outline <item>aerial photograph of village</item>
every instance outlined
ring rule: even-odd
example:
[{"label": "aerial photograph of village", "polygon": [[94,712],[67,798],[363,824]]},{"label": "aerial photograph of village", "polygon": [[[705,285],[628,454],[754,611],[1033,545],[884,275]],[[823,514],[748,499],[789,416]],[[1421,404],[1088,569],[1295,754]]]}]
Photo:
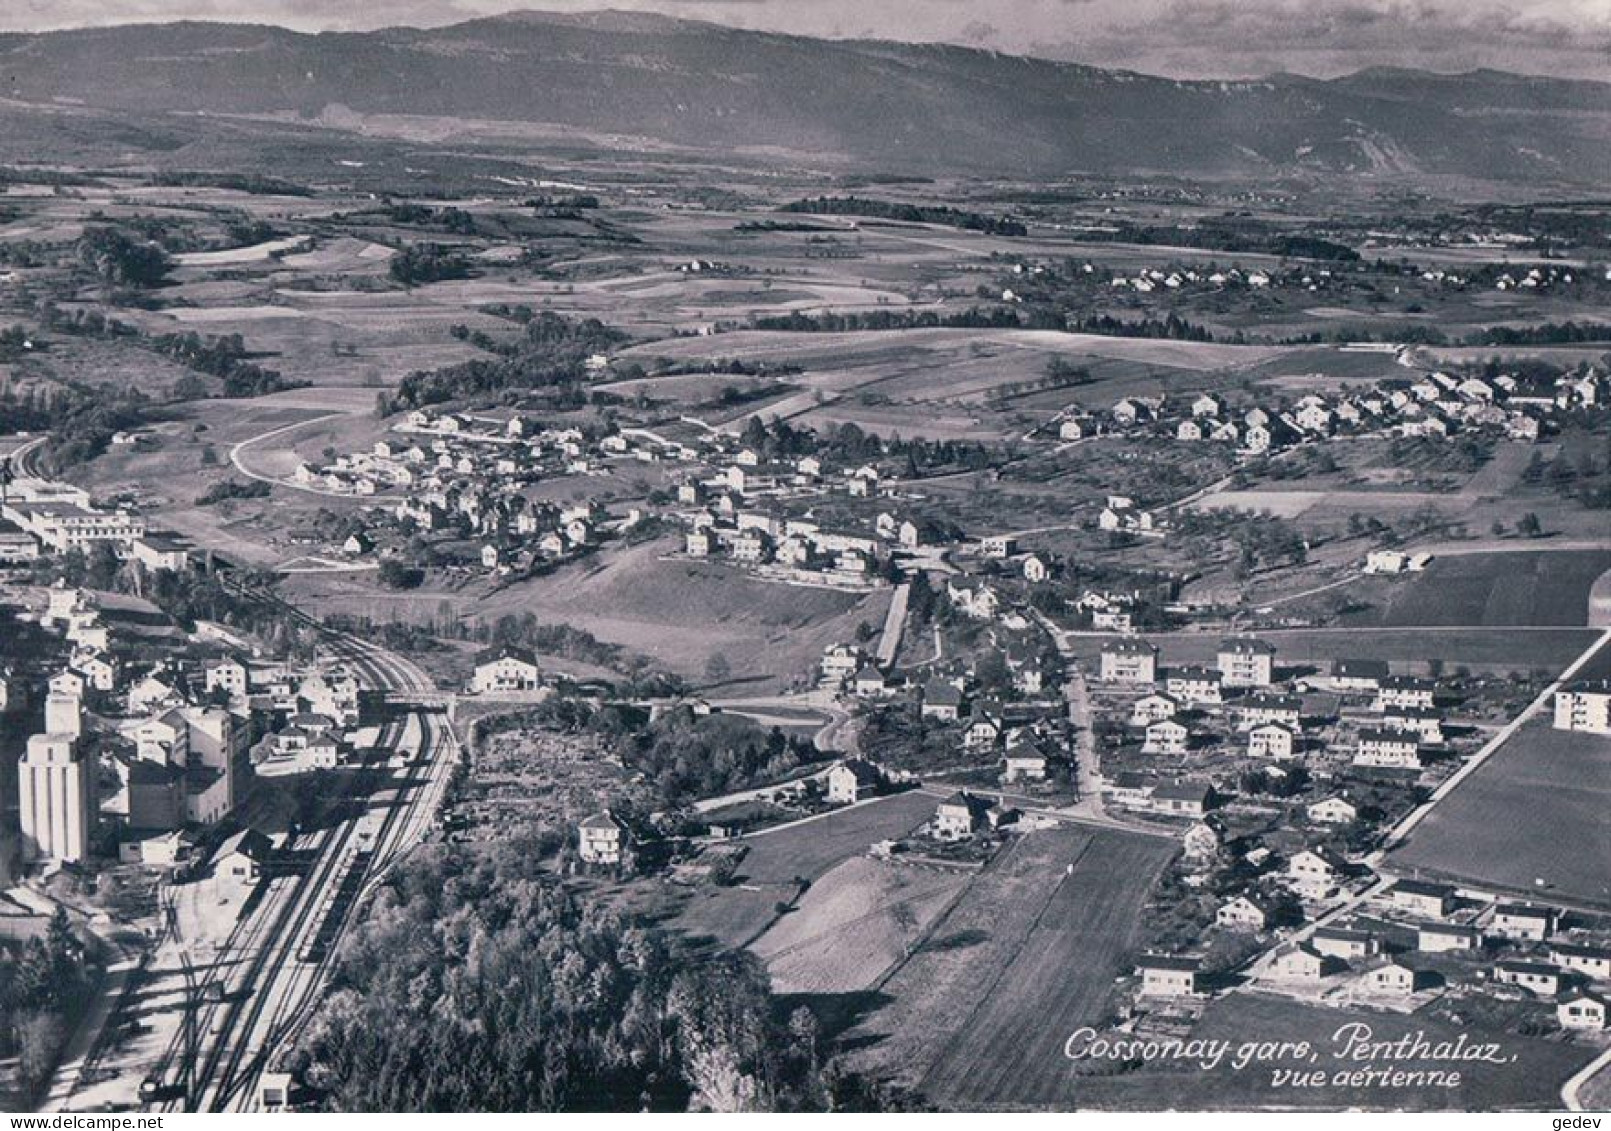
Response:
[{"label": "aerial photograph of village", "polygon": [[1611,9],[1593,0],[943,0],[551,1],[539,12],[485,0],[43,0],[0,7],[0,1106],[15,1113],[644,1112],[1597,1112],[1611,1103]]}]

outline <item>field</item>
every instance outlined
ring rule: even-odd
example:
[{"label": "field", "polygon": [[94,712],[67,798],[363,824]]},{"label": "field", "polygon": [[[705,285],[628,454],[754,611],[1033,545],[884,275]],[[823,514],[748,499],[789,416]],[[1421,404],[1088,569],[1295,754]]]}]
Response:
[{"label": "field", "polygon": [[[1369,1110],[1474,1111],[1558,1109],[1563,1082],[1595,1054],[1587,1045],[1524,1038],[1505,1033],[1458,1027],[1424,1016],[1333,1009],[1240,992],[1209,1004],[1190,1038],[1228,1040],[1234,1048],[1247,1041],[1310,1041],[1318,1054],[1315,1061],[1290,1055],[1236,1071],[1226,1062],[1209,1071],[1171,1061],[1121,1075],[1070,1079],[1070,1097],[1081,1106],[1100,1109],[1197,1111],[1272,1108],[1335,1110],[1358,1107]],[[1420,1032],[1431,1043],[1454,1040],[1463,1033],[1469,1043],[1499,1043],[1499,1055],[1515,1059],[1502,1067],[1416,1059],[1369,1062],[1345,1060],[1335,1055],[1334,1033],[1348,1023],[1365,1023],[1376,1040],[1393,1040]],[[1419,1086],[1395,1088],[1335,1086],[1333,1073],[1366,1068],[1459,1071],[1458,1087]],[[1326,1083],[1320,1087],[1275,1086],[1271,1074],[1280,1068],[1326,1072]]]},{"label": "field", "polygon": [[1104,1019],[1115,977],[1127,972],[1136,942],[1138,913],[1150,883],[1175,849],[1169,841],[1127,833],[1065,827],[1028,833],[978,877],[957,905],[936,925],[928,941],[879,989],[880,1004],[849,1036],[857,1064],[921,1088],[943,1107],[990,1108],[1066,1107],[1074,1097],[1061,1049],[1072,1029]]},{"label": "field", "polygon": [[1399,626],[1564,626],[1588,624],[1589,593],[1596,580],[1611,567],[1611,550],[1552,551],[1449,555],[1434,560],[1423,573],[1398,580],[1366,579],[1345,591],[1369,601],[1373,607],[1344,617],[1345,624]]},{"label": "field", "polygon": [[935,800],[924,793],[908,792],[845,809],[818,819],[745,838],[741,843],[749,849],[730,886],[700,888],[692,893],[670,924],[694,937],[709,937],[729,946],[744,945],[761,936],[779,916],[777,903],[792,901],[799,891],[798,879],[814,882],[847,860],[862,855],[874,842],[902,837],[933,816]]},{"label": "field", "polygon": [[1611,869],[1607,865],[1607,846],[1611,844],[1611,738],[1556,730],[1542,717],[1521,728],[1475,772],[1444,798],[1387,861],[1396,872],[1445,876],[1478,885],[1551,896],[1572,903],[1611,908]]},{"label": "field", "polygon": [[948,906],[969,879],[966,872],[860,857],[845,861],[813,883],[796,906],[750,947],[768,964],[775,993],[843,994],[866,990],[906,956],[908,948]]}]

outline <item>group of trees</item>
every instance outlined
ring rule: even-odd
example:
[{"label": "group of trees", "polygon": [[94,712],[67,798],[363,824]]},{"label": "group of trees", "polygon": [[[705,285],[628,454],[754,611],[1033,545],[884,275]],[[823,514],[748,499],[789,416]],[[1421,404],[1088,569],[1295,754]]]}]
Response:
[{"label": "group of trees", "polygon": [[15,950],[0,947],[0,1044],[5,1054],[17,1056],[17,1071],[25,1090],[39,1088],[53,1068],[68,1029],[67,1019],[83,1006],[88,989],[83,947],[74,933],[64,911],[58,907],[43,936],[34,938]]},{"label": "group of trees", "polygon": [[[278,372],[249,361],[244,339],[239,333],[209,337],[192,332],[151,337],[148,344],[152,350],[178,361],[196,372],[219,377],[223,383],[223,394],[228,397],[252,397],[304,386],[309,382],[287,380]],[[175,386],[175,394],[178,399],[199,399],[205,395],[205,388],[199,382],[187,383],[182,381]]]},{"label": "group of trees", "polygon": [[135,237],[118,227],[108,225],[88,227],[76,244],[75,252],[80,266],[93,275],[105,286],[115,288],[151,288],[164,283],[173,261],[166,251],[155,242]]},{"label": "group of trees", "polygon": [[380,415],[513,389],[575,388],[588,381],[587,359],[594,354],[607,352],[627,339],[623,333],[595,319],[572,320],[546,311],[525,320],[523,332],[515,341],[492,345],[502,355],[494,360],[476,359],[432,371],[414,371],[403,378],[395,392],[377,397],[377,411]]},{"label": "group of trees", "polygon": [[470,262],[457,251],[436,243],[427,242],[406,245],[390,259],[389,276],[395,281],[409,287],[442,280],[467,278],[470,274]]},{"label": "group of trees", "polygon": [[342,950],[332,993],[296,1047],[292,1065],[337,1111],[822,1110],[833,1105],[838,1076],[825,1066],[815,1018],[805,1009],[780,1018],[760,962],[743,952],[696,958],[599,904],[583,903],[538,863],[543,853],[518,840],[491,846],[434,846],[413,854],[392,872]]}]

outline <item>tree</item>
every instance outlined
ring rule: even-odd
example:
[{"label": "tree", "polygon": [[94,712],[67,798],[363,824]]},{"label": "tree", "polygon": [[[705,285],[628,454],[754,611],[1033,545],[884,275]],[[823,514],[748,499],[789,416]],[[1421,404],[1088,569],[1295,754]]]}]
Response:
[{"label": "tree", "polygon": [[723,653],[718,652],[711,655],[708,659],[705,666],[705,675],[708,682],[713,686],[725,683],[731,678],[732,674],[730,663]]},{"label": "tree", "polygon": [[1525,537],[1536,538],[1541,534],[1542,528],[1538,516],[1532,512],[1526,512],[1516,523],[1517,533]]},{"label": "tree", "polygon": [[108,226],[88,227],[75,245],[79,264],[93,273],[105,286],[149,288],[161,285],[173,263],[167,253],[154,242],[137,240],[119,228]]}]

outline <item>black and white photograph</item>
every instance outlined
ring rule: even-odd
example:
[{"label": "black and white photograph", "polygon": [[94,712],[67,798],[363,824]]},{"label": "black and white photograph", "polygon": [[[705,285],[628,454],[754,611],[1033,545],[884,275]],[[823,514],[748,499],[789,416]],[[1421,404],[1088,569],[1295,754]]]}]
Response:
[{"label": "black and white photograph", "polygon": [[14,1126],[160,1131],[166,1119],[425,1113],[1079,1113],[1101,1129],[1135,1113],[1508,1114],[1537,1129],[1593,1128],[1611,1107],[1611,6],[1604,0],[531,0],[8,0],[0,6],[0,1109]]}]

